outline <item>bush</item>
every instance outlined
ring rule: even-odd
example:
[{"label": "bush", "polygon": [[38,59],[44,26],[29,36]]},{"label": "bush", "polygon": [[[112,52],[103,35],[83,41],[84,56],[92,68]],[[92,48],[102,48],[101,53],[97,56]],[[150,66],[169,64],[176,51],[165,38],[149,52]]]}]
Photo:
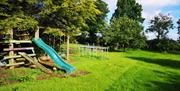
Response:
[{"label": "bush", "polygon": [[148,46],[147,47],[146,49],[150,50],[159,51],[163,52],[164,51],[168,51],[166,52],[173,51],[180,51],[180,43],[179,43],[176,41],[169,39],[163,39],[159,40],[156,39],[152,40],[147,41]]}]

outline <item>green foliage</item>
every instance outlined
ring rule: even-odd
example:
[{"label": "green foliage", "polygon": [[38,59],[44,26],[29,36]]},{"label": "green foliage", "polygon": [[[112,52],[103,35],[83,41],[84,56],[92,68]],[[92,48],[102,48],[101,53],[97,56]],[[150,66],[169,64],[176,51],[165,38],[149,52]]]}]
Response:
[{"label": "green foliage", "polygon": [[[51,26],[49,27],[59,28],[67,35],[75,36],[80,33],[80,29],[84,26],[87,26],[86,22],[84,21],[89,20],[94,20],[94,17],[99,14],[101,13],[96,7],[94,3],[94,1],[90,0],[79,0],[81,1],[75,0],[63,0],[61,1],[55,1],[52,3],[49,2],[42,12],[44,13],[40,14],[43,16],[41,24],[45,26]],[[47,10],[49,11],[46,11]]]},{"label": "green foliage", "polygon": [[149,32],[153,32],[157,34],[156,37],[157,35],[157,39],[161,39],[166,38],[166,36],[170,29],[173,29],[173,22],[171,16],[167,15],[159,14],[160,15],[153,17],[155,18],[150,21],[150,25],[148,29],[145,31]]},{"label": "green foliage", "polygon": [[[144,45],[145,44],[142,44],[138,46],[138,45],[141,41],[141,43],[146,43],[142,41],[144,41],[144,39],[140,34],[140,33],[142,29],[142,27],[138,22],[127,17],[119,17],[121,18],[114,19],[112,20],[110,29],[106,31],[106,37],[105,39],[115,46],[117,47],[115,48],[119,48],[119,46],[123,47],[125,52],[125,48],[130,47],[130,45],[138,48]],[[132,43],[132,42],[137,42],[133,44]],[[135,40],[137,41],[134,41]]]},{"label": "green foliage", "polygon": [[22,30],[20,31],[30,29],[35,30],[36,26],[37,28],[38,22],[37,21],[30,17],[22,16],[15,16],[17,15],[10,17],[3,20],[0,20],[0,26],[4,27],[3,28],[3,30],[13,29]]},{"label": "green foliage", "polygon": [[[129,47],[134,48],[144,48],[146,45],[145,40],[146,42],[146,39],[143,33],[142,34],[143,26],[142,28],[141,23],[145,20],[142,17],[141,13],[142,11],[142,6],[134,0],[118,0],[117,4],[117,8],[111,19],[111,24],[110,28],[111,34],[108,30],[107,33],[105,35],[109,34],[109,38],[106,37],[105,40],[110,40],[111,43],[110,44],[116,45],[116,48],[120,47],[119,46],[124,48],[124,50],[125,52],[125,48]],[[113,44],[114,43],[116,44]]]},{"label": "green foliage", "polygon": [[126,16],[131,19],[141,22],[145,21],[144,20],[142,17],[141,13],[143,9],[142,10],[142,6],[138,3],[137,4],[136,0],[118,0],[116,7],[117,5],[117,10],[116,8],[115,12],[112,17],[111,20],[114,18],[118,18],[121,17]]},{"label": "green foliage", "polygon": [[133,48],[138,49],[136,48],[140,49],[144,49],[147,45],[146,41],[147,41],[146,37],[145,37],[144,33],[140,34],[136,34],[134,38],[131,40],[130,41],[130,47]]},{"label": "green foliage", "polygon": [[164,52],[179,51],[180,51],[180,43],[179,43],[176,41],[169,39],[163,39],[157,40],[159,39],[153,39],[155,40],[150,40],[147,42],[148,46],[148,48],[146,49],[151,50]]},{"label": "green foliage", "polygon": [[20,82],[25,82],[35,80],[33,79],[29,76],[22,76],[20,77],[13,77],[8,79],[10,80]]},{"label": "green foliage", "polygon": [[95,3],[96,7],[100,12],[101,10],[101,14],[97,15],[93,18],[96,18],[92,21],[93,20],[86,20],[86,22],[88,26],[89,27],[83,27],[81,35],[77,37],[78,42],[83,43],[87,43],[94,44],[92,43],[99,44],[101,42],[99,38],[101,37],[97,36],[97,33],[101,33],[102,35],[102,33],[105,29],[106,26],[108,26],[105,19],[107,15],[108,11],[109,13],[108,6],[105,2],[104,2],[101,0],[96,0]]},{"label": "green foliage", "polygon": [[33,14],[38,13],[33,9],[35,9],[35,5],[34,7],[33,5],[37,4],[37,0],[3,0],[0,4],[0,26],[1,30],[4,30],[4,32],[9,32],[6,30],[11,29],[22,30],[26,30],[30,29],[35,30],[36,26],[37,28],[38,22],[34,19]]},{"label": "green foliage", "polygon": [[177,23],[178,25],[177,30],[178,28],[179,39],[178,40],[180,44],[180,19],[178,19]]},{"label": "green foliage", "polygon": [[160,15],[153,17],[155,18],[151,20],[150,23],[151,24],[147,30],[145,31],[148,32],[152,32],[156,34],[157,39],[150,41],[149,41],[148,45],[150,50],[168,51],[173,50],[171,51],[176,50],[180,49],[179,48],[179,44],[175,41],[171,40],[167,38],[167,34],[168,34],[170,30],[174,28],[172,18],[168,15],[158,14]]},{"label": "green foliage", "polygon": [[59,35],[59,37],[64,35],[64,33],[58,28],[53,28],[47,27],[44,32],[46,34],[56,36],[58,37]]},{"label": "green foliage", "polygon": [[36,70],[28,69],[20,68],[22,69],[9,70],[11,69],[0,69],[0,75],[1,73],[0,80],[0,86],[11,84],[16,83],[23,82],[27,82],[36,80],[36,78],[39,74],[43,74],[42,73],[40,70]]}]

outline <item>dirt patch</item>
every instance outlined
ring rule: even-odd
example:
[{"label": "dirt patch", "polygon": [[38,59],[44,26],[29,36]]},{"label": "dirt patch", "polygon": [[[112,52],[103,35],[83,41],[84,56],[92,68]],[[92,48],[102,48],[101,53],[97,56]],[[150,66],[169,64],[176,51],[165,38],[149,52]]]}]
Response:
[{"label": "dirt patch", "polygon": [[62,74],[58,74],[52,73],[50,74],[42,74],[36,77],[36,80],[42,80],[49,79],[53,77],[62,78],[63,78],[67,77]]},{"label": "dirt patch", "polygon": [[84,71],[76,71],[76,72],[69,75],[72,77],[78,77],[83,76],[89,74],[90,74],[90,72]]},{"label": "dirt patch", "polygon": [[35,70],[30,73],[29,74],[29,70],[23,69],[8,69],[0,68],[0,86],[2,86],[12,84],[23,82],[37,80],[41,80],[50,79],[54,77],[59,78],[63,79],[61,78],[73,77],[78,77],[83,76],[91,73],[86,71],[81,71],[77,70],[74,72],[70,74],[65,74],[65,73],[60,71],[60,74],[59,72],[55,73],[57,72],[47,74],[42,72],[43,73],[36,73],[36,71]]},{"label": "dirt patch", "polygon": [[0,86],[2,86],[8,84],[12,84],[17,82],[19,82],[11,79],[8,78],[12,78],[13,75],[5,69],[1,68],[0,69]]},{"label": "dirt patch", "polygon": [[77,71],[68,75],[66,74],[57,74],[53,73],[49,74],[42,74],[36,77],[38,78],[35,79],[39,80],[42,80],[49,79],[53,77],[61,78],[74,77],[78,77],[83,76],[89,74],[90,74],[90,72],[84,71]]}]

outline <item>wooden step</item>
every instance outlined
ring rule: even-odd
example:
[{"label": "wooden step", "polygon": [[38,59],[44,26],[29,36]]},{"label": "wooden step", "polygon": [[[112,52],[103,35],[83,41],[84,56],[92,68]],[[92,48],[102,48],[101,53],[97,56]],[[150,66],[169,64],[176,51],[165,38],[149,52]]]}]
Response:
[{"label": "wooden step", "polygon": [[22,48],[4,48],[3,51],[16,51],[29,50],[34,50],[34,48],[32,47],[26,47]]},{"label": "wooden step", "polygon": [[13,43],[17,44],[24,43],[32,43],[32,41],[26,40],[6,40],[4,41],[0,41],[0,43]]},{"label": "wooden step", "polygon": [[39,60],[38,62],[42,64],[43,65],[53,68],[53,71],[55,67],[56,71],[58,69],[62,69],[57,66],[52,62],[47,62]]}]

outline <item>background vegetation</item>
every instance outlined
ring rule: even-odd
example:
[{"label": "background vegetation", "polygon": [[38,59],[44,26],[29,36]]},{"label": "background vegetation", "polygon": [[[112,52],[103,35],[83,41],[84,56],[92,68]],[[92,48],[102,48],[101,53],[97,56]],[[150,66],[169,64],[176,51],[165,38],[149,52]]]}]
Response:
[{"label": "background vegetation", "polygon": [[[1,34],[8,34],[10,30],[18,31],[33,32],[39,29],[40,31],[40,37],[44,39],[47,43],[51,45],[59,52],[59,45],[67,43],[67,56],[69,53],[69,42],[73,43],[90,44],[108,46],[113,50],[117,50],[122,48],[124,52],[128,48],[144,49],[148,50],[165,51],[169,52],[170,51],[179,51],[180,47],[179,40],[173,40],[168,38],[167,35],[171,30],[175,28],[179,31],[179,27],[175,27],[172,21],[172,17],[169,15],[160,14],[154,17],[150,22],[148,29],[145,31],[142,24],[143,24],[144,19],[142,16],[142,6],[134,0],[118,0],[117,4],[117,8],[110,21],[110,23],[107,23],[107,13],[109,12],[107,4],[101,0],[40,0],[3,0],[0,3],[1,7],[0,12],[0,30]],[[153,32],[157,38],[153,40],[147,40],[145,33]],[[178,26],[180,26],[179,19],[177,22]],[[34,37],[32,33],[30,38]],[[56,45],[54,44],[59,43]]]},{"label": "background vegetation", "polygon": [[[150,22],[147,30],[144,29],[143,22],[145,20],[142,16],[142,6],[134,0],[118,0],[115,12],[109,22],[106,18],[109,11],[106,3],[101,0],[1,0],[0,5],[0,41],[9,40],[10,29],[14,31],[14,37],[25,34],[29,34],[29,38],[24,37],[18,40],[31,40],[34,36],[34,32],[38,30],[40,31],[40,36],[47,44],[51,46],[59,52],[67,54],[67,58],[77,69],[76,74],[85,74],[80,71],[87,72],[87,74],[75,77],[69,76],[65,79],[59,79],[56,77],[51,77],[46,74],[44,74],[38,70],[27,69],[7,70],[8,71],[0,70],[0,74],[9,74],[7,75],[0,75],[0,91],[41,91],[61,91],[59,90],[68,91],[115,91],[119,90],[124,91],[179,91],[180,79],[179,80],[180,74],[180,38],[176,40],[169,39],[167,35],[173,29],[177,29],[180,36],[180,19],[177,21],[178,27],[175,27],[172,21],[172,17],[170,15],[160,14],[154,17]],[[110,52],[105,60],[101,60],[97,58],[91,59],[79,55],[77,49],[77,44],[86,44],[104,46],[109,47],[113,52]],[[156,39],[151,40],[147,40],[145,34],[150,32],[155,34]],[[7,84],[21,81],[22,83],[7,85]],[[43,53],[43,52],[36,50],[37,55]],[[4,47],[4,44],[0,44],[0,48]],[[68,43],[77,43],[72,46]],[[69,57],[69,53],[74,54]],[[125,51],[123,52],[115,52],[116,51]],[[0,49],[1,53],[4,49]],[[59,74],[65,74],[60,72]],[[143,49],[143,51],[138,49]]]}]

